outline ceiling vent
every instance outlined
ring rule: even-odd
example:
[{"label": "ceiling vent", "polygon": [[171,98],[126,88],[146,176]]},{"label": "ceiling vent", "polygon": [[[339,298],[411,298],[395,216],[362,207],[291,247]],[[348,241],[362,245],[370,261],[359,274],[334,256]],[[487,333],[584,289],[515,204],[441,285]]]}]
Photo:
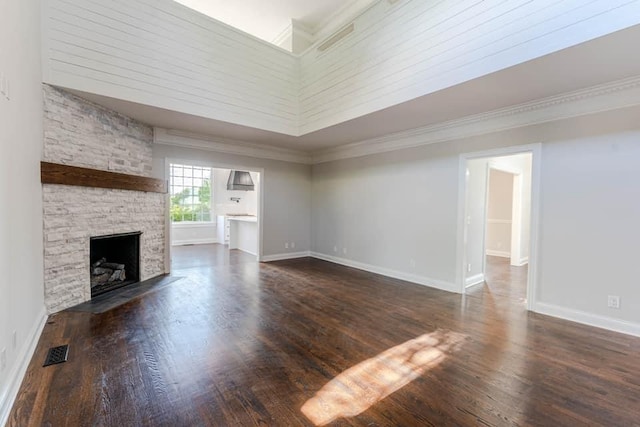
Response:
[{"label": "ceiling vent", "polygon": [[318,47],[318,51],[322,52],[328,49],[342,39],[354,31],[355,27],[353,22],[347,26],[333,35]]},{"label": "ceiling vent", "polygon": [[254,185],[253,181],[249,172],[245,171],[236,171],[232,170],[230,173],[227,184],[227,190],[254,191]]}]

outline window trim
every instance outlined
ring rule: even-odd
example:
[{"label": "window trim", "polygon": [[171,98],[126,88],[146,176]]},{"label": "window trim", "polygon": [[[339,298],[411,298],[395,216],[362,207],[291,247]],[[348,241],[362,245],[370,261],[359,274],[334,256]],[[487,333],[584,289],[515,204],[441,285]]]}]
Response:
[{"label": "window trim", "polygon": [[193,221],[181,221],[179,222],[171,222],[171,226],[177,228],[193,228],[208,227],[217,225],[217,221],[206,221],[208,222],[201,221],[197,222]]}]

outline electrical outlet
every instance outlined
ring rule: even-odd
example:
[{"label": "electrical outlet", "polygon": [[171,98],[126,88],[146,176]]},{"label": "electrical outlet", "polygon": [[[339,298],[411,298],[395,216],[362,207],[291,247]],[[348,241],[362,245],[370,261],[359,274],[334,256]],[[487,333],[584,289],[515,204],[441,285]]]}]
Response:
[{"label": "electrical outlet", "polygon": [[410,265],[412,269],[415,269],[416,265],[416,263],[414,259],[410,259]]},{"label": "electrical outlet", "polygon": [[294,249],[295,249],[295,242],[291,242],[291,248]]},{"label": "electrical outlet", "polygon": [[2,349],[0,352],[0,371],[4,371],[5,370],[7,361],[6,356],[6,349]]},{"label": "electrical outlet", "polygon": [[467,272],[471,272],[472,268],[472,266],[473,265],[469,264],[467,266]]},{"label": "electrical outlet", "polygon": [[620,308],[620,296],[610,295],[608,297],[608,306],[609,308],[618,309]]},{"label": "electrical outlet", "polygon": [[289,248],[289,244],[287,241],[284,246],[285,246],[285,249],[288,249]]},{"label": "electrical outlet", "polygon": [[12,346],[14,350],[17,348],[17,332],[18,331],[14,330],[12,336]]},{"label": "electrical outlet", "polygon": [[338,252],[338,250],[337,246],[334,246],[333,249],[334,252]]},{"label": "electrical outlet", "polygon": [[347,253],[347,248],[345,248],[347,247],[343,248],[343,254],[346,255]]}]

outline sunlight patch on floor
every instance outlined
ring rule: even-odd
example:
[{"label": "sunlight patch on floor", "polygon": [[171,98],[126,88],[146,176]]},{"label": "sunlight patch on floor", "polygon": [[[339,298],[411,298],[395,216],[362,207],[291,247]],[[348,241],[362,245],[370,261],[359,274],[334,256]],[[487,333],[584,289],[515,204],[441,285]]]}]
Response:
[{"label": "sunlight patch on floor", "polygon": [[301,407],[301,412],[317,426],[323,426],[337,419],[356,416],[383,399],[403,387],[446,359],[447,355],[459,348],[466,335],[447,331],[437,330],[394,347],[343,372],[328,383]]}]

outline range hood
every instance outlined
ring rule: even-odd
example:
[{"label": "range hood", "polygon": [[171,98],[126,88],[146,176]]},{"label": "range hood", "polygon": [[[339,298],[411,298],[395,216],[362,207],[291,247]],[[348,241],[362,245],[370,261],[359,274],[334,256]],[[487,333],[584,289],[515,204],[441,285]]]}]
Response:
[{"label": "range hood", "polygon": [[254,191],[254,185],[253,181],[249,172],[245,171],[236,171],[232,170],[230,173],[227,184],[227,190],[233,190]]}]

